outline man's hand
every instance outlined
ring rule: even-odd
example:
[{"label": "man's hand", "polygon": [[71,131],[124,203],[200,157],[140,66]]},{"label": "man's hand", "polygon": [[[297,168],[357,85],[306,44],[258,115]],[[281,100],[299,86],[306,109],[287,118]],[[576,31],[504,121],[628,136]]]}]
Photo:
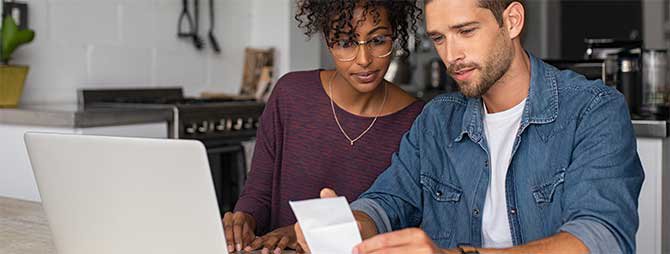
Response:
[{"label": "man's hand", "polygon": [[294,229],[294,225],[290,225],[285,227],[279,228],[269,233],[264,236],[256,238],[252,243],[243,250],[249,252],[258,249],[262,247],[262,254],[267,254],[272,250],[274,254],[281,254],[282,251],[288,247],[295,250],[300,253],[301,249],[296,240],[296,234]]},{"label": "man's hand", "polygon": [[422,230],[418,228],[409,228],[375,236],[366,240],[354,247],[353,252],[355,254],[371,254],[375,253],[398,254],[412,253],[415,254],[443,254],[460,253],[457,251],[439,249],[429,236]]},{"label": "man's hand", "polygon": [[255,219],[249,214],[242,212],[234,212],[236,213],[226,212],[223,219],[224,230],[229,252],[240,251],[246,246],[247,246],[256,238],[254,233],[255,227]]}]

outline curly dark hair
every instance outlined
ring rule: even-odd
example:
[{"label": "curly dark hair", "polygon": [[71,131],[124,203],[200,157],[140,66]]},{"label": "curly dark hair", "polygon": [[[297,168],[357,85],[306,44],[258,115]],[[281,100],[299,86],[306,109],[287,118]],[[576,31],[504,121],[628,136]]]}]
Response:
[{"label": "curly dark hair", "polygon": [[363,16],[366,17],[369,13],[374,19],[374,24],[380,22],[380,17],[379,8],[383,8],[387,11],[390,24],[393,31],[393,37],[404,52],[409,52],[408,47],[408,43],[409,35],[415,33],[421,19],[422,11],[417,5],[417,0],[297,0],[298,7],[295,18],[298,22],[298,27],[304,30],[304,34],[309,38],[315,33],[322,32],[329,47],[331,47],[340,36],[344,35],[354,39],[355,30],[358,25],[366,19],[359,20],[357,24],[352,24],[353,16],[355,8],[359,6],[363,8]]}]

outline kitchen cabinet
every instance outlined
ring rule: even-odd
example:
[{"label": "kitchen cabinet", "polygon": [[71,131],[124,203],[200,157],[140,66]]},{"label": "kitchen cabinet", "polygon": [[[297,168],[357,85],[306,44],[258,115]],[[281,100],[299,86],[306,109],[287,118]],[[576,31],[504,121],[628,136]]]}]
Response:
[{"label": "kitchen cabinet", "polygon": [[637,235],[637,253],[644,254],[662,254],[670,253],[670,219],[669,215],[670,213],[670,137],[668,137],[668,124],[664,121],[634,121],[634,126],[636,129],[638,151],[645,174],[645,178],[640,195],[638,213],[639,211],[640,224]]}]

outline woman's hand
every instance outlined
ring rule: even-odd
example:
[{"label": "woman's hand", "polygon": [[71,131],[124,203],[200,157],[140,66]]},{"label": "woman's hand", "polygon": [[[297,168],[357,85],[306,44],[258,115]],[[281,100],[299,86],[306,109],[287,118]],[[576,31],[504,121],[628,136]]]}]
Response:
[{"label": "woman's hand", "polygon": [[226,212],[223,219],[224,230],[229,252],[240,251],[242,250],[244,246],[248,246],[256,237],[254,232],[255,228],[255,219],[249,214],[242,212],[234,212],[236,213]]},{"label": "woman's hand", "polygon": [[296,240],[296,233],[293,225],[279,228],[261,237],[256,238],[251,244],[244,249],[246,251],[251,251],[263,248],[261,253],[266,254],[271,251],[275,254],[281,254],[282,251],[287,248],[295,249],[299,253],[303,252]]}]

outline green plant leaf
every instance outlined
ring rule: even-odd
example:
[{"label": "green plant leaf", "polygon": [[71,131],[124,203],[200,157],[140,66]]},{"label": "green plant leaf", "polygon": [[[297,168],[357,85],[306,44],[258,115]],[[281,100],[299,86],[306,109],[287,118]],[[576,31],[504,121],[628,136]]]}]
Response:
[{"label": "green plant leaf", "polygon": [[16,48],[23,44],[31,42],[34,38],[35,34],[33,30],[27,29],[20,30],[14,21],[14,19],[9,15],[4,18],[3,23],[1,34],[2,43],[1,44],[2,50],[0,50],[0,61],[7,63],[10,59],[12,54]]}]

